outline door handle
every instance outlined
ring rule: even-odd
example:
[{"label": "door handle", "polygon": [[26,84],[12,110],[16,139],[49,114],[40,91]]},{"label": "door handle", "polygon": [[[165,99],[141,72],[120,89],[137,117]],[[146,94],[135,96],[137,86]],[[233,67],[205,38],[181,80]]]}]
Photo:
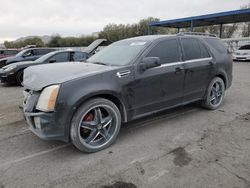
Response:
[{"label": "door handle", "polygon": [[210,60],[209,65],[214,66],[216,63],[212,61],[211,62]]},{"label": "door handle", "polygon": [[182,67],[177,67],[175,70],[176,75],[178,73],[184,72],[182,71],[186,70]]}]

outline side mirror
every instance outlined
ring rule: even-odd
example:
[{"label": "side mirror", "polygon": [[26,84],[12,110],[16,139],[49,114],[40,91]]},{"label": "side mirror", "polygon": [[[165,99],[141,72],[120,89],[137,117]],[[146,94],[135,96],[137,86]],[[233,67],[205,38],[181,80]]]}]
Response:
[{"label": "side mirror", "polygon": [[21,56],[25,58],[26,57],[32,56],[31,55],[31,53],[26,53]]},{"label": "side mirror", "polygon": [[84,58],[82,58],[75,61],[84,62],[88,59]]},{"label": "side mirror", "polygon": [[139,66],[140,68],[140,70],[145,71],[148,69],[156,67],[161,66],[160,59],[159,57],[146,57],[142,59],[142,61]]},{"label": "side mirror", "polygon": [[56,62],[56,59],[51,59],[50,58],[49,63],[53,63]]}]

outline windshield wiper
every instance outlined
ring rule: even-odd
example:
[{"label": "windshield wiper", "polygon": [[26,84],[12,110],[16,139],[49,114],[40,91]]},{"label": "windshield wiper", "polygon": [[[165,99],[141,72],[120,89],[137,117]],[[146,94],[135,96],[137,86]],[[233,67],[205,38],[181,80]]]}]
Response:
[{"label": "windshield wiper", "polygon": [[108,65],[106,63],[98,62],[93,62],[93,64],[106,65]]}]

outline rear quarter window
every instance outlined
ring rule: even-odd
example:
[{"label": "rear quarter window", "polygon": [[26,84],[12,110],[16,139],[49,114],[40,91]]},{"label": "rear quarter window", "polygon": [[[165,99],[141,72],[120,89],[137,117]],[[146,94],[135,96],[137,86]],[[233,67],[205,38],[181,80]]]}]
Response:
[{"label": "rear quarter window", "polygon": [[225,45],[220,39],[214,38],[205,38],[204,40],[214,49],[219,53],[223,54],[227,54],[227,49]]}]

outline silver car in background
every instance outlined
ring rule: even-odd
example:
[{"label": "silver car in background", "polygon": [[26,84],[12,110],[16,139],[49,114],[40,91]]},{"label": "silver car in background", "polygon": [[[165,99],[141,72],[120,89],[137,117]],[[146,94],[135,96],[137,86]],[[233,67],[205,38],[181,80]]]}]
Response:
[{"label": "silver car in background", "polygon": [[233,60],[238,61],[250,61],[250,44],[246,45],[245,45],[241,47],[233,53]]}]

